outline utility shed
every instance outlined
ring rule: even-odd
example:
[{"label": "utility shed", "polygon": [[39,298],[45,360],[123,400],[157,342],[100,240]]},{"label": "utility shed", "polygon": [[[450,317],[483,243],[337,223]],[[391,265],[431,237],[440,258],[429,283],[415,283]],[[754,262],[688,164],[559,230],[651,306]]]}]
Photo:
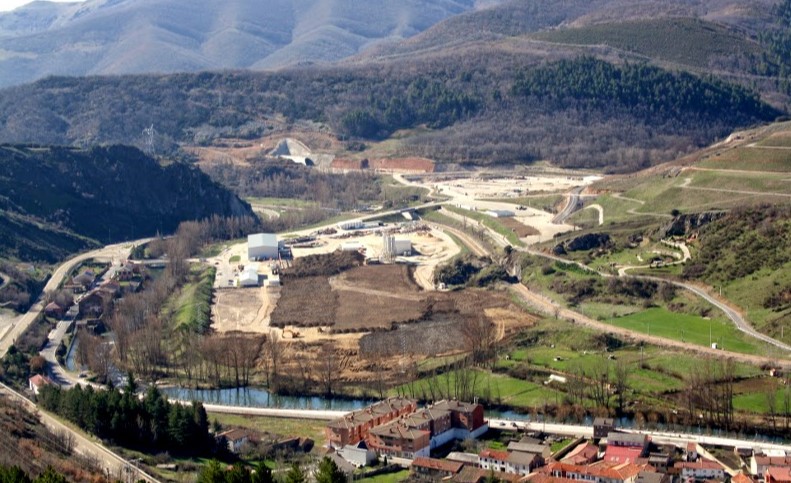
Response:
[{"label": "utility shed", "polygon": [[278,257],[279,249],[279,243],[275,234],[259,233],[260,234],[248,235],[248,259],[253,260],[275,259]]}]

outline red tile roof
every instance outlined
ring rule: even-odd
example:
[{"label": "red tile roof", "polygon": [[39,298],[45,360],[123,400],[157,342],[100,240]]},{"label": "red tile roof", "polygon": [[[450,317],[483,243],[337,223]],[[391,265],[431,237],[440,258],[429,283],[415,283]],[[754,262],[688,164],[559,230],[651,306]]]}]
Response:
[{"label": "red tile roof", "polygon": [[586,443],[581,443],[577,446],[561,460],[566,463],[573,464],[583,464],[594,459],[598,454],[598,449],[595,445],[585,442]]},{"label": "red tile roof", "polygon": [[493,450],[488,449],[483,451],[479,454],[480,458],[493,459],[499,461],[503,461],[503,462],[507,461],[509,456],[509,452],[505,451]]},{"label": "red tile roof", "polygon": [[732,483],[754,483],[752,479],[752,478],[745,474],[740,472],[735,475],[731,478]]},{"label": "red tile roof", "polygon": [[604,461],[612,463],[623,463],[634,462],[642,455],[642,448],[636,447],[612,446],[608,445],[605,452]]},{"label": "red tile roof", "polygon": [[709,460],[701,459],[694,462],[677,462],[675,465],[676,468],[689,469],[701,469],[716,470],[714,469],[724,470],[723,466],[716,462]]},{"label": "red tile roof", "polygon": [[41,375],[36,374],[28,380],[31,384],[39,388],[40,388],[51,383],[48,379]]},{"label": "red tile roof", "polygon": [[755,456],[756,463],[760,465],[777,466],[791,466],[791,457],[783,457]]},{"label": "red tile roof", "polygon": [[644,471],[649,468],[654,469],[649,465],[638,465],[631,463],[612,464],[604,461],[588,465],[575,465],[564,463],[552,463],[540,469],[540,472],[553,474],[553,476],[558,476],[565,477],[570,474],[582,475],[586,475],[614,480],[626,480],[635,477],[640,471]]},{"label": "red tile roof", "polygon": [[767,479],[768,481],[770,476],[773,482],[791,482],[791,468],[787,467],[769,467],[766,472]]}]

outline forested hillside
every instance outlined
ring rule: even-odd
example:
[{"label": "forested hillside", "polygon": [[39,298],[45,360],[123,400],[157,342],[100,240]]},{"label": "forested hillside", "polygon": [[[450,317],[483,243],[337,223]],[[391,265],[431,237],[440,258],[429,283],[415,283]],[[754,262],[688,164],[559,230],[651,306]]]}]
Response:
[{"label": "forested hillside", "polygon": [[[427,156],[442,161],[482,163],[523,163],[546,157],[564,166],[603,167],[620,171],[642,168],[726,136],[733,130],[772,120],[780,113],[760,102],[750,91],[714,80],[635,66],[622,67],[584,57],[571,57],[559,63],[543,61],[541,56],[482,51],[458,53],[430,61],[325,69],[302,69],[270,73],[211,73],[150,76],[51,78],[29,85],[0,91],[0,141],[64,144],[128,143],[142,145],[142,130],[153,124],[157,132],[156,147],[162,153],[180,143],[207,144],[226,137],[255,139],[281,126],[305,120],[317,121],[345,139],[380,140],[401,129],[422,128],[418,133],[402,139],[397,146],[398,154]],[[578,92],[573,82],[594,82],[587,92]],[[635,110],[635,105],[649,100],[652,106]]]},{"label": "forested hillside", "polygon": [[228,216],[251,215],[250,207],[195,168],[177,162],[164,166],[134,148],[115,146],[94,148],[87,150],[73,148],[17,146],[0,146],[0,227],[0,256],[54,262],[75,251],[101,243],[138,238],[172,232],[181,221],[207,218],[213,215]]}]

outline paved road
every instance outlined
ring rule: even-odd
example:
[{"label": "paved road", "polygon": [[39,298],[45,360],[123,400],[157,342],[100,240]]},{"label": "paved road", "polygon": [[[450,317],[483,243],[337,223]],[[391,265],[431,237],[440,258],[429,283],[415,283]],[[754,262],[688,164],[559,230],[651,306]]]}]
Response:
[{"label": "paved road", "polygon": [[[332,420],[345,416],[349,411],[325,410],[297,409],[267,408],[223,405],[204,403],[203,405],[207,412],[214,413],[235,414],[239,415],[258,416],[301,419],[326,420]],[[191,404],[191,402],[170,400],[170,402],[178,402],[185,405]]]},{"label": "paved road", "polygon": [[135,480],[142,479],[149,482],[159,483],[157,479],[134,466],[120,456],[99,443],[93,441],[78,431],[72,429],[47,413],[38,409],[35,404],[4,384],[0,384],[0,393],[14,400],[18,401],[30,412],[38,417],[41,423],[54,433],[67,433],[73,437],[74,443],[74,452],[92,458],[100,462],[102,467],[111,478],[127,482],[126,476],[133,475]]},{"label": "paved road", "polygon": [[23,333],[43,311],[43,300],[47,293],[55,291],[61,283],[79,263],[92,258],[116,262],[127,258],[133,245],[148,242],[151,238],[139,240],[112,245],[78,255],[61,264],[54,272],[45,286],[42,294],[26,313],[16,319],[9,330],[0,338],[0,359],[4,356],[17,337]]},{"label": "paved road", "polygon": [[572,189],[567,195],[566,206],[551,220],[555,224],[562,224],[581,206],[581,193],[585,187],[581,186]]},{"label": "paved road", "polygon": [[[758,441],[685,433],[641,430],[619,429],[624,432],[649,435],[654,442],[680,445],[685,445],[689,442],[695,442],[699,444],[736,447],[748,447],[758,450],[779,450],[791,452],[791,445],[777,444]],[[543,432],[567,436],[592,437],[593,431],[591,426],[572,425],[514,420],[490,419],[489,423],[491,428],[516,428],[530,431]]]}]

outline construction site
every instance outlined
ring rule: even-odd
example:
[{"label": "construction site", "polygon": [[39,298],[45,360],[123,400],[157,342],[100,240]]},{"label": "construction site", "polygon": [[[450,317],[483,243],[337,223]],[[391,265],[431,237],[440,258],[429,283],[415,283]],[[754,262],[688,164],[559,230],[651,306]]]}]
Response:
[{"label": "construction site", "polygon": [[288,351],[304,362],[326,356],[325,347],[329,342],[342,365],[339,381],[358,383],[377,377],[392,378],[397,376],[397,368],[426,358],[465,352],[469,343],[462,332],[465,323],[486,320],[493,322],[498,339],[516,329],[533,323],[533,319],[511,303],[507,295],[486,290],[438,291],[433,282],[433,270],[459,253],[461,249],[447,233],[419,222],[347,224],[348,230],[338,227],[283,236],[277,258],[263,256],[248,243],[239,243],[224,248],[219,255],[206,261],[216,267],[215,300],[212,309],[212,327],[217,333],[242,332],[265,334],[287,344]]}]

